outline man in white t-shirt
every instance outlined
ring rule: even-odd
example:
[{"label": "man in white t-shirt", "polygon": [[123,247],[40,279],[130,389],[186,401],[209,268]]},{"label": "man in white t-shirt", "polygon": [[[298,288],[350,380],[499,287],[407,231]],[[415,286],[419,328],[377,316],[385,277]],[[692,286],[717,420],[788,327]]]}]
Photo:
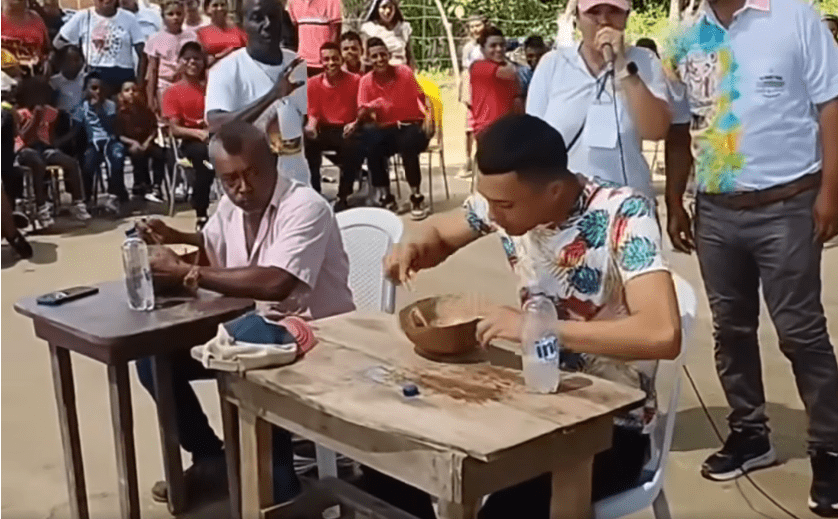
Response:
[{"label": "man in white t-shirt", "polygon": [[251,123],[268,134],[272,150],[277,156],[277,170],[285,177],[310,185],[310,173],[303,151],[303,132],[304,118],[307,112],[306,65],[294,52],[281,48],[283,8],[277,0],[246,0],[241,4],[243,27],[248,37],[247,47],[234,52],[216,64],[209,72],[205,110],[207,122],[211,132],[230,121],[241,120]]},{"label": "man in white t-shirt", "polygon": [[69,44],[75,44],[80,47],[90,68],[99,74],[101,79],[110,89],[112,93],[118,92],[123,83],[145,77],[146,60],[142,59],[139,65],[139,71],[135,74],[134,61],[134,51],[139,56],[144,56],[143,49],[145,38],[136,18],[131,12],[118,8],[116,0],[95,0],[94,7],[77,12],[60,30],[53,43],[56,48],[61,48]]}]

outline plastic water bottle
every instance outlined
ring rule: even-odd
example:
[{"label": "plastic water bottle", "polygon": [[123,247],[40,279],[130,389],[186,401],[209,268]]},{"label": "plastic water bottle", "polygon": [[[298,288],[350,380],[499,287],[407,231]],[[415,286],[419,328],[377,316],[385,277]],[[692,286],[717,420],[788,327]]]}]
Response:
[{"label": "plastic water bottle", "polygon": [[136,228],[132,228],[125,232],[126,239],[122,246],[122,253],[129,307],[134,310],[143,311],[152,311],[155,305],[154,298],[153,285],[148,255],[148,248],[146,244],[140,237]]},{"label": "plastic water bottle", "polygon": [[555,307],[550,299],[543,295],[534,295],[524,304],[524,320],[522,329],[523,367],[525,383],[528,391],[535,393],[553,393],[558,390],[560,379],[559,360],[560,346],[552,327],[558,321]]}]

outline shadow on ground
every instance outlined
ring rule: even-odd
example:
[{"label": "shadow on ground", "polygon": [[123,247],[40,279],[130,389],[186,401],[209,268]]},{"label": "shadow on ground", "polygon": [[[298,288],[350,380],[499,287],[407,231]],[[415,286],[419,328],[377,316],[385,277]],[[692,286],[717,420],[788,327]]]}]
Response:
[{"label": "shadow on ground", "polygon": [[[792,409],[784,405],[768,402],[767,409],[771,438],[780,461],[808,458],[806,441],[808,420],[805,411],[801,409]],[[702,408],[696,407],[678,412],[671,451],[683,452],[720,448],[721,444],[712,429]],[[728,407],[708,407],[708,411],[723,437],[728,433],[727,421]]]},{"label": "shadow on ground", "polygon": [[[43,265],[55,263],[58,258],[57,249],[57,245],[53,243],[35,241],[30,238],[28,240],[33,249],[33,257],[26,261],[38,265]],[[12,267],[22,260],[19,258],[10,246],[4,244],[2,247],[2,263],[1,268],[6,269]]]}]

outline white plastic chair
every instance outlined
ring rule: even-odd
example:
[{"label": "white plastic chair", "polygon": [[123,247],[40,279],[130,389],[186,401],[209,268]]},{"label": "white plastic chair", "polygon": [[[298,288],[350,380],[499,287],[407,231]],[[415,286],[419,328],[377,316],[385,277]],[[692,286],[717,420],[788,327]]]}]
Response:
[{"label": "white plastic chair", "polygon": [[[658,365],[656,380],[658,388],[668,387],[669,400],[664,413],[659,411],[656,426],[651,435],[652,451],[650,460],[644,469],[642,483],[637,487],[594,503],[595,519],[612,519],[629,515],[652,506],[656,519],[672,519],[663,487],[665,471],[673,436],[681,383],[681,371],[697,311],[697,304],[695,294],[690,284],[678,276],[673,275],[681,317],[682,335],[682,347],[680,355],[674,361],[661,361]],[[659,390],[658,395],[664,394]]]},{"label": "white plastic chair", "polygon": [[[355,305],[358,310],[374,310],[395,313],[395,285],[384,275],[383,260],[393,245],[400,240],[403,232],[403,221],[392,212],[379,208],[353,208],[337,214],[337,220],[341,233],[343,244],[349,260],[349,285],[352,292]],[[316,455],[319,477],[337,477],[337,457],[335,452],[316,444]]]}]

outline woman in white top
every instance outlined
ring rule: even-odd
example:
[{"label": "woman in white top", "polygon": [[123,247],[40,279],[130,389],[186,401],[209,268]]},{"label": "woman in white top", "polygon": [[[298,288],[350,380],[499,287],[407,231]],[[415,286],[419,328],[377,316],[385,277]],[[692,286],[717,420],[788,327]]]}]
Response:
[{"label": "woman in white top", "polygon": [[412,28],[409,22],[405,21],[399,6],[398,0],[374,0],[364,22],[361,27],[361,34],[365,43],[369,38],[377,37],[382,39],[391,55],[390,65],[407,65],[416,70],[416,65],[410,43],[410,38],[412,34]]},{"label": "woman in white top", "polygon": [[629,0],[579,0],[576,16],[582,39],[580,44],[551,51],[543,57],[534,73],[527,97],[526,112],[544,119],[561,133],[568,148],[568,166],[571,171],[636,188],[654,200],[650,171],[642,152],[642,140],[659,140],[665,138],[671,121],[665,78],[660,61],[649,50],[624,46],[624,32],[631,4]]}]

